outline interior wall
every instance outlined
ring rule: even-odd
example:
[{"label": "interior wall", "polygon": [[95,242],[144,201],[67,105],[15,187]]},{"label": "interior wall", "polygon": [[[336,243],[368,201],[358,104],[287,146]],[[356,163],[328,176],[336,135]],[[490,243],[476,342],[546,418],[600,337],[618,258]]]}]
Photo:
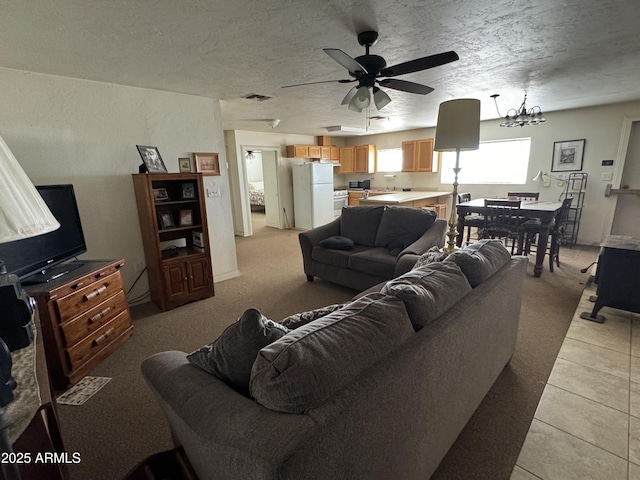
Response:
[{"label": "interior wall", "polygon": [[[640,238],[640,196],[631,194],[619,194],[617,197],[617,203],[611,233],[615,235],[624,235],[636,238]],[[626,184],[631,189],[640,189],[640,122],[637,121],[632,124],[626,155],[625,165],[621,177],[621,185],[615,187],[621,187]]]},{"label": "interior wall", "polygon": [[[0,133],[34,184],[73,183],[75,190],[88,249],[83,258],[124,258],[126,262],[123,274],[128,289],[137,277],[136,265],[145,263],[131,174],[136,173],[141,160],[136,148],[137,144],[157,146],[169,172],[178,172],[178,158],[190,156],[192,151],[220,152],[221,165],[226,165],[220,108],[218,100],[204,98],[0,68],[0,89],[3,93],[2,116],[0,120]],[[205,188],[220,190],[220,196],[206,199],[213,252],[212,263],[215,281],[237,275],[237,267],[227,168],[222,168],[222,176],[205,178]],[[149,289],[144,275],[131,295],[136,296]]]},{"label": "interior wall", "polygon": [[[604,196],[605,187],[611,180],[602,180],[601,175],[615,172],[621,133],[625,117],[636,118],[640,115],[640,101],[545,113],[546,124],[516,128],[499,127],[500,120],[481,121],[480,136],[481,141],[531,137],[531,151],[526,183],[521,185],[479,185],[459,184],[458,191],[472,192],[472,198],[502,195],[515,186],[525,191],[540,191],[542,201],[556,201],[563,190],[553,180],[547,188],[532,180],[539,170],[561,176],[561,172],[551,173],[552,156],[554,142],[579,139],[586,139],[582,172],[589,174],[584,206],[577,243],[597,246],[608,233],[607,220],[610,214],[613,198]],[[451,190],[451,184],[440,184],[441,172],[435,173],[398,173],[395,179],[385,179],[383,173],[340,175],[339,184],[348,186],[348,181],[372,178],[372,188],[383,188],[391,186],[429,190]],[[400,148],[403,140],[435,137],[435,127],[408,131],[352,137],[346,140],[347,145],[375,144],[377,148]],[[601,160],[614,160],[614,166],[602,166]],[[633,163],[639,161],[637,156],[626,161]]]}]

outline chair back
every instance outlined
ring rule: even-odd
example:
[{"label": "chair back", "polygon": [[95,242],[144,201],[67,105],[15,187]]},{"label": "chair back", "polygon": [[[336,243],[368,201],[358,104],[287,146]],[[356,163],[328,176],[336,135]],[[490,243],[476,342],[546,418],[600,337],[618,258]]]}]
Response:
[{"label": "chair back", "polygon": [[553,229],[556,231],[561,233],[564,232],[573,198],[569,197],[564,199],[561,207],[556,213],[554,218],[554,222]]},{"label": "chair back", "polygon": [[485,228],[491,235],[500,236],[503,231],[506,235],[517,230],[521,223],[522,219],[520,212],[521,200],[485,199],[484,217],[485,219]]},{"label": "chair back", "polygon": [[457,195],[458,199],[457,200],[458,204],[466,202],[471,201],[471,193],[460,193]]},{"label": "chair back", "polygon": [[508,197],[514,197],[521,201],[538,201],[539,199],[539,192],[508,192]]}]

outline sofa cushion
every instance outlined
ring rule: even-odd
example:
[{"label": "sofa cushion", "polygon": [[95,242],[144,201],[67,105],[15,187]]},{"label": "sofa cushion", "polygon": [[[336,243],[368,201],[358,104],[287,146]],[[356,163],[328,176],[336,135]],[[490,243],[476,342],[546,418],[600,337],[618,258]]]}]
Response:
[{"label": "sofa cushion", "polygon": [[470,285],[460,268],[453,262],[446,261],[438,263],[433,263],[410,271],[390,281],[382,288],[381,293],[396,296],[404,302],[411,321],[416,331],[427,325],[439,317],[473,289]]},{"label": "sofa cushion", "polygon": [[323,404],[362,372],[382,359],[414,334],[403,302],[396,298],[375,293],[359,299],[328,315],[292,331],[260,351],[253,366],[250,387],[251,393],[258,403],[273,410],[289,413],[302,413]]},{"label": "sofa cushion", "polygon": [[437,217],[436,212],[428,209],[398,206],[390,206],[385,209],[382,215],[375,240],[375,245],[379,247],[385,247],[389,249],[393,255],[397,255],[401,251],[414,242],[427,230],[432,226]]},{"label": "sofa cushion", "polygon": [[388,249],[380,247],[375,247],[355,253],[350,256],[348,265],[351,270],[367,274],[384,278],[392,278],[394,271],[397,259]]},{"label": "sofa cushion", "polygon": [[349,250],[329,249],[317,246],[312,249],[312,259],[317,262],[334,266],[348,268],[350,256],[355,253],[368,250],[368,247],[360,246],[355,246]]},{"label": "sofa cushion", "polygon": [[354,247],[354,241],[348,237],[340,236],[332,236],[327,238],[320,241],[319,245],[324,248],[338,249],[341,250],[349,250]]},{"label": "sofa cushion", "polygon": [[385,207],[373,205],[360,205],[356,206],[343,207],[340,219],[341,236],[347,237],[351,239],[357,244],[371,247],[375,246],[375,240],[378,229]]},{"label": "sofa cushion", "polygon": [[346,304],[333,304],[321,308],[294,314],[287,317],[280,322],[281,324],[290,329],[298,328],[317,319],[327,315],[343,307]]},{"label": "sofa cushion", "polygon": [[286,327],[268,319],[257,310],[252,308],[245,311],[239,319],[224,330],[220,337],[210,344],[202,347],[187,356],[189,362],[207,372],[216,376],[240,393],[249,397],[249,383],[252,366],[260,349],[282,337],[289,331]]},{"label": "sofa cushion", "polygon": [[511,259],[511,255],[499,239],[484,239],[469,245],[453,253],[446,259],[455,262],[466,276],[470,284],[474,288],[492,275]]}]

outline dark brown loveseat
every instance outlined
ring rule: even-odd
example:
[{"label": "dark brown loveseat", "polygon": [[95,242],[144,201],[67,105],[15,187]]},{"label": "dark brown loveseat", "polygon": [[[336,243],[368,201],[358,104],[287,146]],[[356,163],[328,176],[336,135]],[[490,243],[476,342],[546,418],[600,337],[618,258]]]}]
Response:
[{"label": "dark brown loveseat", "polygon": [[434,246],[443,247],[448,222],[436,218],[435,212],[427,209],[396,206],[367,206],[344,207],[341,216],[328,224],[299,233],[305,273],[310,282],[316,277],[361,291],[379,283],[396,277],[410,270],[421,255]]}]

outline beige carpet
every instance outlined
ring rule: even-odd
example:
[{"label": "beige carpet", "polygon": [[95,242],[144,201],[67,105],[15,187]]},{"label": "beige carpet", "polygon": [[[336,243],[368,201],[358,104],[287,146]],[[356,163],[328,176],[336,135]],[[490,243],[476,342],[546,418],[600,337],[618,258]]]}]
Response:
[{"label": "beige carpet", "polygon": [[[306,282],[296,231],[264,228],[264,214],[253,213],[255,236],[236,239],[241,276],[215,285],[215,297],[163,313],[150,303],[131,308],[136,333],[131,339],[90,374],[113,378],[101,391],[81,406],[58,405],[62,433],[67,451],[80,453],[82,461],[77,465],[70,465],[71,480],[119,480],[145,457],[172,447],[166,422],[157,402],[141,376],[140,365],[143,359],[159,351],[170,350],[191,351],[215,339],[227,325],[236,320],[246,308],[255,307],[275,321],[293,313],[349,300],[356,292],[317,279],[312,283]],[[544,386],[587,278],[578,271],[595,259],[597,249],[575,247],[561,251],[562,266],[553,275],[546,270],[541,278],[532,278],[532,264],[525,282],[526,290],[516,354],[433,477],[440,479],[461,478],[508,479]]]}]

